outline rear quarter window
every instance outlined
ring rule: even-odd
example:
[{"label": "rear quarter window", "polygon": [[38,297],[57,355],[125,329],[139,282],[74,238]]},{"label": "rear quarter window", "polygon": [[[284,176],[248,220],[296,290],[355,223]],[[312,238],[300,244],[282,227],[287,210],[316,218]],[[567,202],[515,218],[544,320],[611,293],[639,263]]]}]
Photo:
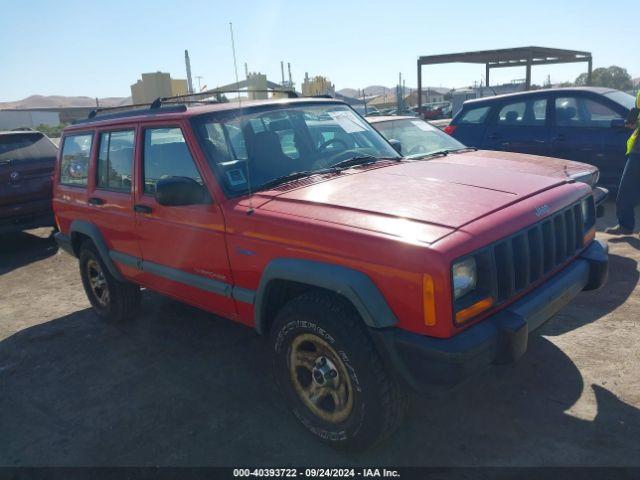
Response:
[{"label": "rear quarter window", "polygon": [[462,112],[459,119],[458,118],[456,124],[482,124],[486,119],[489,113],[491,106],[483,106],[481,107],[473,107],[467,110]]},{"label": "rear quarter window", "polygon": [[60,173],[60,184],[74,186],[87,186],[89,162],[93,138],[93,134],[88,134],[78,134],[66,136],[63,143],[61,156]]}]

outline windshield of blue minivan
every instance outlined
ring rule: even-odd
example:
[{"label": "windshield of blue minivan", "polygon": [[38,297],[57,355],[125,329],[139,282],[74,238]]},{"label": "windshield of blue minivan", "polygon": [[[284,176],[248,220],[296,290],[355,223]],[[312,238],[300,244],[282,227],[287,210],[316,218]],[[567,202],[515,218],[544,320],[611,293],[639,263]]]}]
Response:
[{"label": "windshield of blue minivan", "polygon": [[400,142],[403,156],[410,158],[425,156],[437,152],[463,149],[467,148],[463,144],[429,123],[419,119],[399,119],[374,123],[373,125],[383,136],[389,140],[393,139]]},{"label": "windshield of blue minivan", "polygon": [[211,165],[229,193],[236,195],[246,193],[250,187],[255,190],[297,176],[311,175],[317,172],[326,172],[339,163],[367,163],[389,158],[398,159],[399,155],[370,125],[346,105],[313,103],[309,104],[295,104],[256,110],[245,113],[238,111],[225,111],[194,117],[195,131]]},{"label": "windshield of blue minivan", "polygon": [[635,98],[631,95],[627,93],[621,91],[615,90],[617,91],[612,91],[604,94],[604,95],[617,103],[623,105],[626,109],[631,110],[635,105]]}]

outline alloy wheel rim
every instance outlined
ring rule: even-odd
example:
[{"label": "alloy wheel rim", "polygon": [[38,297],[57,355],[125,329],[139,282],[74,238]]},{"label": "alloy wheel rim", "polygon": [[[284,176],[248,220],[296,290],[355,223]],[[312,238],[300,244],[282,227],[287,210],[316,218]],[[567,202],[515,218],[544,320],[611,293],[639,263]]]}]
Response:
[{"label": "alloy wheel rim", "polygon": [[104,273],[101,267],[97,261],[91,258],[87,263],[86,267],[89,284],[94,297],[101,307],[107,307],[109,300],[109,292],[108,287]]},{"label": "alloy wheel rim", "polygon": [[344,422],[352,412],[354,403],[352,383],[345,364],[335,350],[324,340],[313,334],[305,333],[298,336],[293,340],[289,356],[289,364],[291,380],[298,396],[309,410],[316,416],[325,421],[336,424]]}]

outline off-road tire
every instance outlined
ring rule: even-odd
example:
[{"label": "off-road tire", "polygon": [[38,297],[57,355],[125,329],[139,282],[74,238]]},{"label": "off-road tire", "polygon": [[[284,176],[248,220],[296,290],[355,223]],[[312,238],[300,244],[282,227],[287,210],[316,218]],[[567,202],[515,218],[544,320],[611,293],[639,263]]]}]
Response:
[{"label": "off-road tire", "polygon": [[[353,306],[340,296],[321,290],[315,290],[303,294],[289,301],[278,313],[270,330],[271,344],[273,351],[273,371],[277,385],[284,394],[294,414],[308,430],[324,442],[341,449],[354,451],[363,450],[377,444],[392,433],[401,422],[408,408],[409,398],[407,391],[387,373],[362,321]],[[309,334],[318,337],[337,352],[348,372],[353,394],[353,404],[349,416],[339,423],[327,421],[314,413],[305,403],[290,367],[292,363],[292,352],[300,338],[310,338]]]},{"label": "off-road tire", "polygon": [[[78,257],[81,277],[85,292],[97,315],[106,321],[117,323],[132,319],[140,303],[140,289],[138,285],[128,282],[122,282],[115,279],[109,271],[93,243],[88,240],[81,245]],[[103,305],[92,288],[87,266],[92,262],[93,266],[97,264],[103,276],[108,292],[108,301]]]}]

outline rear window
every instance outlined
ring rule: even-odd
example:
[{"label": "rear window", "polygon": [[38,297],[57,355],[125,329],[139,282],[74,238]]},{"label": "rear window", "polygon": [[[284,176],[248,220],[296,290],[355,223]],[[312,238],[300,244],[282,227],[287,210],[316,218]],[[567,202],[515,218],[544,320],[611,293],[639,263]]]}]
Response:
[{"label": "rear window", "polygon": [[79,134],[75,135],[70,135],[65,137],[62,149],[60,173],[60,184],[75,186],[86,186],[87,181],[89,161],[93,136],[92,134]]},{"label": "rear window", "polygon": [[484,122],[490,110],[490,106],[484,106],[482,107],[478,107],[472,108],[462,113],[456,124],[480,124]]},{"label": "rear window", "polygon": [[51,141],[42,134],[37,132],[27,133],[4,134],[0,135],[0,163],[26,161],[24,160],[54,159],[58,151]]}]

